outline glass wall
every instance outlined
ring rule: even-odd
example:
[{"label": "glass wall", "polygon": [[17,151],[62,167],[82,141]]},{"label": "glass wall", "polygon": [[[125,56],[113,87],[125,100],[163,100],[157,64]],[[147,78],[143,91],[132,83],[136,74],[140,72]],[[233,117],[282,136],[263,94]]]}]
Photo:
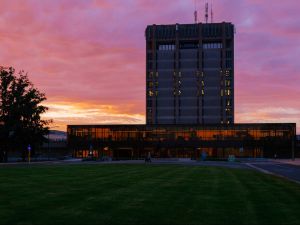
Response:
[{"label": "glass wall", "polygon": [[295,136],[296,124],[233,124],[231,125],[208,125],[204,126],[174,125],[98,125],[72,125],[68,126],[68,145],[74,152],[77,157],[86,157],[90,154],[84,153],[77,154],[84,150],[97,151],[93,156],[99,158],[104,155],[106,149],[110,149],[110,156],[113,158],[143,158],[149,151],[154,157],[173,158],[193,158],[197,159],[204,152],[210,157],[221,158],[225,158],[232,154],[238,157],[272,157],[276,154],[277,157],[288,158],[293,154],[295,142]]}]

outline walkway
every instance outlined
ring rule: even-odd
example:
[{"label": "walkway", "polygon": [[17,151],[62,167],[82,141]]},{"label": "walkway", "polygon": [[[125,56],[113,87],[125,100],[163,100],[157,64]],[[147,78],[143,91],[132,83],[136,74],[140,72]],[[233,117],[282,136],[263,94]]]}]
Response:
[{"label": "walkway", "polygon": [[283,177],[289,180],[296,182],[300,184],[300,164],[294,163],[287,163],[287,161],[284,162],[280,160],[273,160],[273,161],[246,163],[249,167],[256,169],[261,172],[278,176]]}]

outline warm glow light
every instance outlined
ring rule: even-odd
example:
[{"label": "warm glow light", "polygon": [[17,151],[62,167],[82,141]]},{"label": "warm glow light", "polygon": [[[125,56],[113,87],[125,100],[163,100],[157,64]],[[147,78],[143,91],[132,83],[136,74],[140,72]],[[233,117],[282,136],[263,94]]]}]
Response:
[{"label": "warm glow light", "polygon": [[99,105],[91,103],[87,103],[61,102],[55,102],[51,103],[48,103],[49,111],[43,115],[45,119],[53,119],[54,123],[58,130],[66,130],[66,124],[74,124],[78,125],[83,124],[141,124],[145,123],[144,115],[140,114],[128,114],[124,112],[120,109],[115,106],[111,105]]}]

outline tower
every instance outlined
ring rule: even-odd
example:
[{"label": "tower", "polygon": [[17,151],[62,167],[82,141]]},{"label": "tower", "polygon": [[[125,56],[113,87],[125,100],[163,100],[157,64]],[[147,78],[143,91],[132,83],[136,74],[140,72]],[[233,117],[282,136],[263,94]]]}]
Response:
[{"label": "tower", "polygon": [[213,124],[224,123],[229,124],[234,122],[234,25],[230,23],[210,23],[159,25],[151,25],[146,28],[146,120],[147,124]]}]

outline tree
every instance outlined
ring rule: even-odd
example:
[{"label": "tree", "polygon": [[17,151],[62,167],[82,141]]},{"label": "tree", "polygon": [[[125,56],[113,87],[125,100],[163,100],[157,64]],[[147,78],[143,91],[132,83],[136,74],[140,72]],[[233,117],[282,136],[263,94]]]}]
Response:
[{"label": "tree", "polygon": [[28,145],[30,144],[33,151],[45,141],[47,140],[45,137],[49,131],[48,125],[53,121],[49,120],[45,120],[41,119],[41,114],[45,113],[48,109],[48,108],[40,104],[47,99],[46,98],[45,94],[36,89],[33,84],[29,80],[27,75],[21,70],[17,76],[14,68],[5,69],[0,67],[0,161],[5,159],[9,151],[21,151],[23,160],[25,160]]}]

